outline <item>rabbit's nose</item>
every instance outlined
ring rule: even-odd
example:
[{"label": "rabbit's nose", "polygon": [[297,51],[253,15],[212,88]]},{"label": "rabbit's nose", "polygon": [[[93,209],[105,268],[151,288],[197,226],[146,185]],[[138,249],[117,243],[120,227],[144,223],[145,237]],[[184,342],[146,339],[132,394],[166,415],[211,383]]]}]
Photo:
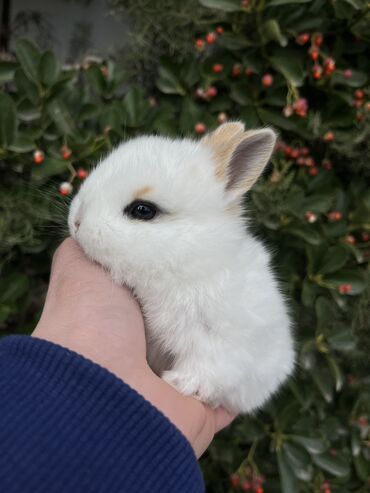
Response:
[{"label": "rabbit's nose", "polygon": [[80,220],[75,220],[74,223],[75,228],[75,232],[77,233],[79,229],[81,222],[80,224]]}]

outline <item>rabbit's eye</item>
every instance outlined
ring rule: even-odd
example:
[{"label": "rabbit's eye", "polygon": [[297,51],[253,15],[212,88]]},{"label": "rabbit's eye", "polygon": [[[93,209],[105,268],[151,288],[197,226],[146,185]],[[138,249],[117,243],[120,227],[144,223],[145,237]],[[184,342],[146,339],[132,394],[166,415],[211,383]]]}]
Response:
[{"label": "rabbit's eye", "polygon": [[128,216],[134,219],[142,220],[147,221],[152,219],[158,214],[158,209],[156,205],[150,202],[136,200],[127,206],[124,211]]}]

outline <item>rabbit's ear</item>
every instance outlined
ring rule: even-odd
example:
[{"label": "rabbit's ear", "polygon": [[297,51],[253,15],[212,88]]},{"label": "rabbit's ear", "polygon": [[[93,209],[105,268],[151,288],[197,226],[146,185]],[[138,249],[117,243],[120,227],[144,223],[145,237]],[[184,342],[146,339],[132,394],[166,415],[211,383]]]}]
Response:
[{"label": "rabbit's ear", "polygon": [[211,145],[216,163],[216,176],[225,182],[225,189],[230,199],[235,199],[239,197],[251,188],[262,172],[269,160],[273,151],[276,141],[276,135],[271,129],[267,128],[244,132],[244,126],[240,123],[226,123],[210,134],[203,138],[204,145]]}]

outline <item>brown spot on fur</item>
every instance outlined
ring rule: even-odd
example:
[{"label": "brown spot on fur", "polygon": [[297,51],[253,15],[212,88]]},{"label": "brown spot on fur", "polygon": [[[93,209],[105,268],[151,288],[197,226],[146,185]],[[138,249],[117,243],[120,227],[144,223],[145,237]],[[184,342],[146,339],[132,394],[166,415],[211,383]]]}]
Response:
[{"label": "brown spot on fur", "polygon": [[133,197],[134,199],[138,199],[145,195],[149,193],[153,190],[153,188],[149,186],[146,186],[139,189],[134,192]]}]

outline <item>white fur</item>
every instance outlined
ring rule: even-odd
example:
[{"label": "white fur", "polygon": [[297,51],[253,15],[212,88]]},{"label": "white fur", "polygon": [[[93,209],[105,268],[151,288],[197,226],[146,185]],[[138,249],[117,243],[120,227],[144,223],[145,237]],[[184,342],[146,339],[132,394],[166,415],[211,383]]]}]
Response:
[{"label": "white fur", "polygon": [[[294,352],[289,319],[285,303],[269,266],[269,255],[262,244],[246,232],[245,221],[228,210],[229,201],[223,182],[216,179],[211,149],[201,143],[187,139],[179,140],[148,136],[135,139],[121,145],[99,164],[86,180],[71,205],[69,220],[70,231],[89,257],[106,267],[115,282],[129,285],[134,290],[144,311],[148,343],[148,360],[153,369],[182,393],[193,395],[213,406],[221,405],[234,412],[248,412],[261,406],[293,370]],[[123,212],[136,190],[148,186],[154,190],[143,198],[156,203],[167,213],[151,221],[141,221],[128,218]],[[74,224],[76,219],[81,223],[77,233]]]}]

